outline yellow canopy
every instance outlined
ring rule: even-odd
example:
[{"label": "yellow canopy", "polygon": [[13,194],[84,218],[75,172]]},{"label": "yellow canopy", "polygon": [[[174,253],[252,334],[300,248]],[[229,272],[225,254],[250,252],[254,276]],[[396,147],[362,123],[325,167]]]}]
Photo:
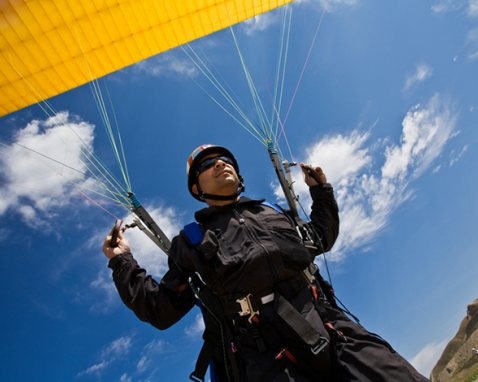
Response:
[{"label": "yellow canopy", "polygon": [[285,4],[293,0],[95,0],[91,1],[69,0],[10,0],[0,2],[0,116],[7,114],[81,85],[134,63]]}]

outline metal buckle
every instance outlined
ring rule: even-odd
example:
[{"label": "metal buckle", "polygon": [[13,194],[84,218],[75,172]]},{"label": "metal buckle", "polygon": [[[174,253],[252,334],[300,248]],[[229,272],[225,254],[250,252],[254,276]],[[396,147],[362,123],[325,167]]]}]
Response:
[{"label": "metal buckle", "polygon": [[319,354],[328,344],[329,342],[326,338],[322,337],[321,336],[317,344],[313,346],[310,347],[311,352],[315,355]]},{"label": "metal buckle", "polygon": [[311,263],[308,267],[303,270],[303,274],[309,284],[309,285],[315,283],[315,273],[317,270],[317,266],[313,263]]},{"label": "metal buckle", "polygon": [[242,310],[237,313],[242,317],[245,316],[249,316],[248,320],[252,325],[252,319],[257,315],[259,315],[259,310],[255,311],[252,305],[251,299],[252,295],[253,294],[249,294],[244,297],[240,299],[237,299],[236,302],[240,304]]}]

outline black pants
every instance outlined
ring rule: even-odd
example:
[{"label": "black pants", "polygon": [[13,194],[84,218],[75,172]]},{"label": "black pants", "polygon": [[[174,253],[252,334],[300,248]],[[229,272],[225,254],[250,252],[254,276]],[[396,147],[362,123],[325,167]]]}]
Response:
[{"label": "black pants", "polygon": [[418,372],[384,340],[379,336],[366,330],[360,325],[349,319],[345,313],[333,308],[326,302],[319,307],[320,314],[324,321],[330,322],[336,330],[344,334],[343,338],[336,333],[331,334],[331,345],[330,349],[334,373],[334,382],[363,382],[367,381],[374,382],[421,382],[429,380]]}]

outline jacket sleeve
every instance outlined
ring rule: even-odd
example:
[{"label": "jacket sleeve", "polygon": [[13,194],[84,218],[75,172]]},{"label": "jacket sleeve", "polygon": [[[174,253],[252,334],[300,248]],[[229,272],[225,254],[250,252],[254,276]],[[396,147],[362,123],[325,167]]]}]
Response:
[{"label": "jacket sleeve", "polygon": [[313,201],[311,211],[311,221],[321,240],[324,253],[330,250],[334,244],[339,234],[339,223],[338,206],[334,196],[332,187],[328,184],[320,184],[310,188],[310,193]]},{"label": "jacket sleeve", "polygon": [[169,269],[162,279],[160,283],[156,282],[137,262],[130,252],[113,257],[110,261],[108,266],[113,270],[113,279],[120,296],[125,305],[129,307],[136,315],[141,320],[147,322],[159,329],[166,329],[178,321],[192,308],[195,303],[195,299],[194,295],[189,287],[181,291],[179,286],[187,282],[185,277],[173,263],[169,260]]}]

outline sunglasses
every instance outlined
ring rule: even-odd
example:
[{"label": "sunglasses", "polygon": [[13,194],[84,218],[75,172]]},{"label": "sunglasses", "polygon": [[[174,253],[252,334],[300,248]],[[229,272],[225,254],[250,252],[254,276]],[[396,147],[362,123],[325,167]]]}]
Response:
[{"label": "sunglasses", "polygon": [[233,160],[231,158],[224,156],[218,156],[216,157],[211,157],[206,159],[199,164],[197,168],[197,175],[198,175],[207,170],[215,166],[218,160],[220,160],[223,162],[232,166],[234,166]]}]

